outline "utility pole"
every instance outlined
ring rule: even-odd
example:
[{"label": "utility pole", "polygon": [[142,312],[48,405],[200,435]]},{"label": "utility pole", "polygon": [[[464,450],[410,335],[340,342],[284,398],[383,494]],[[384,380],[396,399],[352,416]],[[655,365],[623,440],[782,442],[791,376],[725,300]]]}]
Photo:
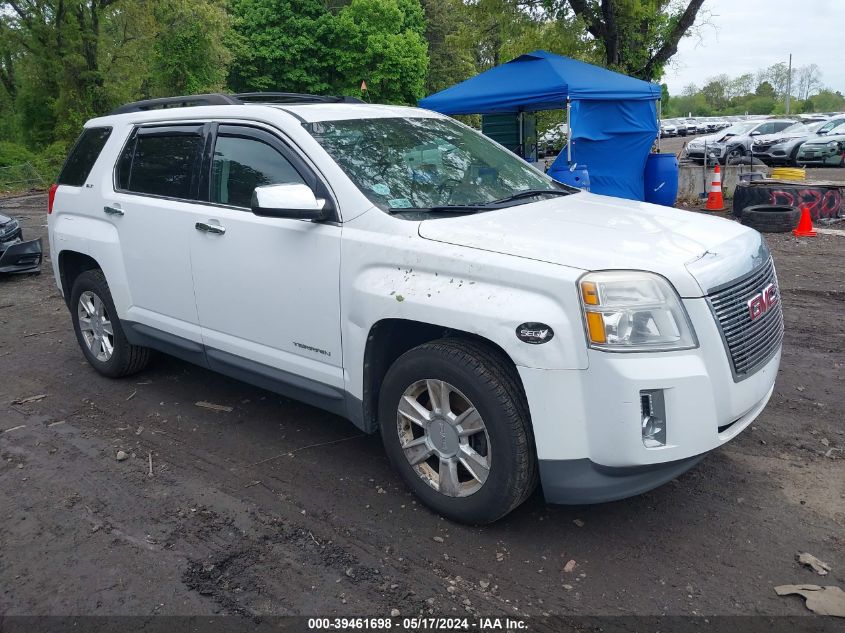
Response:
[{"label": "utility pole", "polygon": [[788,116],[790,113],[790,103],[791,81],[792,55],[790,52],[789,59],[788,70],[786,95],[785,104],[785,112]]}]

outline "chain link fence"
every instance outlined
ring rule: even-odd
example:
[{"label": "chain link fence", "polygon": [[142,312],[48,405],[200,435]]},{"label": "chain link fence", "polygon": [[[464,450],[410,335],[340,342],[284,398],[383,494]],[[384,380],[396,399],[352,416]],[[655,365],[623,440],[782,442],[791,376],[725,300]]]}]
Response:
[{"label": "chain link fence", "polygon": [[0,192],[12,192],[25,191],[32,188],[39,187],[45,187],[47,184],[43,177],[31,163],[27,162],[22,164],[4,167],[0,167]]}]

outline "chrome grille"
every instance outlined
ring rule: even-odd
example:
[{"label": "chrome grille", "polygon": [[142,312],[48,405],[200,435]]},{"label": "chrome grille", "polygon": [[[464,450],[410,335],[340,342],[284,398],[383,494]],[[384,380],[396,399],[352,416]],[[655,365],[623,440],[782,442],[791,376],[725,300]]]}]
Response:
[{"label": "chrome grille", "polygon": [[[751,375],[777,352],[782,342],[784,329],[780,295],[773,263],[770,258],[767,262],[751,273],[725,286],[710,293],[707,298],[718,323],[730,359],[735,381],[739,381]],[[756,319],[752,320],[748,302],[770,284],[775,284],[777,301],[773,306]]]}]

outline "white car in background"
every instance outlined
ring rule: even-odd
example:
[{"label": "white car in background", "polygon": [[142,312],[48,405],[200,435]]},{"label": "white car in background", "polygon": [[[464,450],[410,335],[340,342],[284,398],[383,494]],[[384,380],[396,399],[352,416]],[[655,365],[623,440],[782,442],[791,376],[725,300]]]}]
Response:
[{"label": "white car in background", "polygon": [[773,119],[771,120],[751,120],[735,123],[724,130],[694,139],[688,143],[685,149],[685,158],[698,162],[704,162],[706,155],[708,164],[718,162],[725,164],[735,160],[741,159],[750,154],[752,142],[759,136],[777,133],[794,124],[795,120],[787,119]]}]

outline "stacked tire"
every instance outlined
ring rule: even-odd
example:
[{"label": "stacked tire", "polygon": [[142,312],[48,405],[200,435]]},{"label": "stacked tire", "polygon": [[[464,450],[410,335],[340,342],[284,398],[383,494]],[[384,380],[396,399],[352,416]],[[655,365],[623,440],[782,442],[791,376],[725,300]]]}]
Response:
[{"label": "stacked tire", "polygon": [[744,208],[739,215],[741,223],[762,232],[775,233],[788,233],[797,227],[801,213],[799,208],[787,205],[755,205]]}]

